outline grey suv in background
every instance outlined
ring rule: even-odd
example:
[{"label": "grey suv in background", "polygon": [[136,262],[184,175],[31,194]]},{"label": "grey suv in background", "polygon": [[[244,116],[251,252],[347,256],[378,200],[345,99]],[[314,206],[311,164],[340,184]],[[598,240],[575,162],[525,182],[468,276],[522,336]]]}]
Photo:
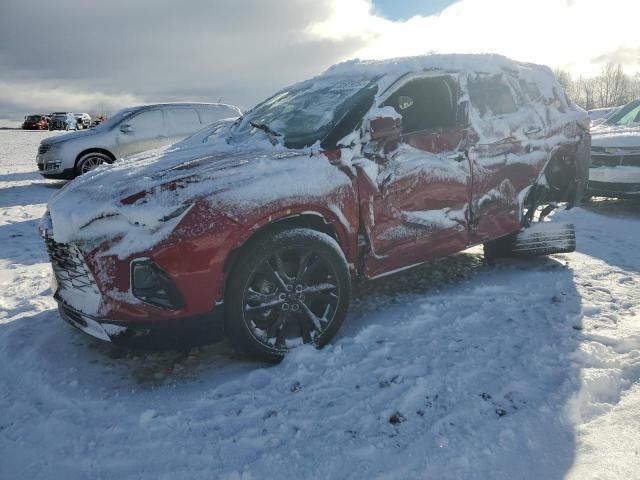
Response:
[{"label": "grey suv in background", "polygon": [[170,103],[149,105],[123,109],[95,128],[88,130],[47,138],[40,143],[36,160],[40,172],[45,178],[58,179],[72,179],[95,168],[102,163],[110,163],[119,158],[176,143],[206,126],[219,120],[239,117],[242,113],[237,107],[224,104],[194,103]]}]

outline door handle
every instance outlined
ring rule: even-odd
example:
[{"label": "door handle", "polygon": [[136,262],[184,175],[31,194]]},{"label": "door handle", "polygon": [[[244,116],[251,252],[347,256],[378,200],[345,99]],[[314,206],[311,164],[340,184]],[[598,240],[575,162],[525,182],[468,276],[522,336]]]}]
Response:
[{"label": "door handle", "polygon": [[543,130],[539,127],[529,127],[528,129],[523,132],[527,135],[529,135],[536,134],[541,132]]},{"label": "door handle", "polygon": [[455,153],[447,156],[447,159],[452,160],[458,162],[462,162],[466,160],[467,156],[462,152],[457,152]]}]

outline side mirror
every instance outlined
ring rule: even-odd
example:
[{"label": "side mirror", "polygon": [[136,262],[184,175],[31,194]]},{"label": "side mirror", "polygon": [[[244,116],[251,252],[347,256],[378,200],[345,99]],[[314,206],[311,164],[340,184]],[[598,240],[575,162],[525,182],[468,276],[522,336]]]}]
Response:
[{"label": "side mirror", "polygon": [[134,132],[134,129],[128,124],[124,124],[120,126],[120,131],[125,134],[129,134]]},{"label": "side mirror", "polygon": [[389,140],[398,139],[402,132],[402,120],[400,116],[395,117],[380,117],[372,119],[369,124],[369,131],[372,141]]}]

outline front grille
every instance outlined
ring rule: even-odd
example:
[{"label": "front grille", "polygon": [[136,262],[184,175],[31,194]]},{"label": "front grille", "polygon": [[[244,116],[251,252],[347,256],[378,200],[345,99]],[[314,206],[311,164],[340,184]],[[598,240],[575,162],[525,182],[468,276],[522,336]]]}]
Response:
[{"label": "front grille", "polygon": [[640,154],[624,155],[610,155],[592,154],[591,166],[640,166]]},{"label": "front grille", "polygon": [[66,244],[55,242],[49,235],[45,239],[46,245],[59,288],[74,291],[78,290],[87,293],[94,294],[98,291],[96,283],[84,260],[83,256],[77,247],[72,244]]},{"label": "front grille", "polygon": [[43,154],[47,152],[51,147],[51,144],[40,144],[38,151],[38,154],[42,155]]}]

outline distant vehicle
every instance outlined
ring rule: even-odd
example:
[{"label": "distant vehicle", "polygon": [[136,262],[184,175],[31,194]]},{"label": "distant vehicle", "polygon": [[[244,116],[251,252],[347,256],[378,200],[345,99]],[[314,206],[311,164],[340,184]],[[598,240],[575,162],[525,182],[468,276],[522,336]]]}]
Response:
[{"label": "distant vehicle", "polygon": [[78,129],[86,129],[90,127],[92,120],[89,114],[85,113],[74,113],[74,117],[75,117],[78,125]]},{"label": "distant vehicle", "polygon": [[72,113],[62,113],[58,112],[56,113],[52,113],[49,122],[48,126],[49,130],[77,130],[78,128],[77,122],[75,118]]},{"label": "distant vehicle", "polygon": [[49,125],[49,117],[44,114],[37,114],[35,115],[30,115],[26,116],[22,125],[22,129],[37,130],[44,130],[48,129]]},{"label": "distant vehicle", "polygon": [[95,168],[103,163],[111,163],[118,158],[169,145],[180,141],[211,123],[226,118],[236,118],[242,114],[237,107],[224,104],[192,103],[173,103],[140,106],[121,110],[100,125],[86,132],[46,138],[41,142],[36,159],[39,170],[44,177],[55,179],[72,179]]},{"label": "distant vehicle", "polygon": [[107,170],[93,172],[70,183],[53,197],[41,224],[55,275],[53,292],[63,318],[76,327],[105,341],[124,342],[173,328],[186,338],[190,326],[227,336],[238,349],[260,360],[279,361],[289,349],[306,343],[322,347],[334,337],[348,313],[352,279],[381,277],[483,243],[487,257],[506,255],[543,255],[575,250],[573,226],[539,221],[562,201],[570,207],[580,202],[588,172],[590,139],[588,115],[569,100],[549,68],[489,55],[433,55],[420,57],[339,64],[316,77],[281,90],[235,121],[219,122],[169,150],[149,152]]},{"label": "distant vehicle", "polygon": [[593,109],[588,111],[588,113],[592,123],[592,126],[596,126],[602,123],[610,116],[621,108],[621,106],[616,106],[618,107],[613,107]]},{"label": "distant vehicle", "polygon": [[100,116],[94,118],[91,122],[89,128],[93,128],[97,126],[106,121],[106,119],[104,116],[100,115]]},{"label": "distant vehicle", "polygon": [[589,179],[587,191],[587,195],[617,198],[640,198],[640,98],[626,105],[609,117],[600,125],[592,129],[591,166],[589,170]]}]

